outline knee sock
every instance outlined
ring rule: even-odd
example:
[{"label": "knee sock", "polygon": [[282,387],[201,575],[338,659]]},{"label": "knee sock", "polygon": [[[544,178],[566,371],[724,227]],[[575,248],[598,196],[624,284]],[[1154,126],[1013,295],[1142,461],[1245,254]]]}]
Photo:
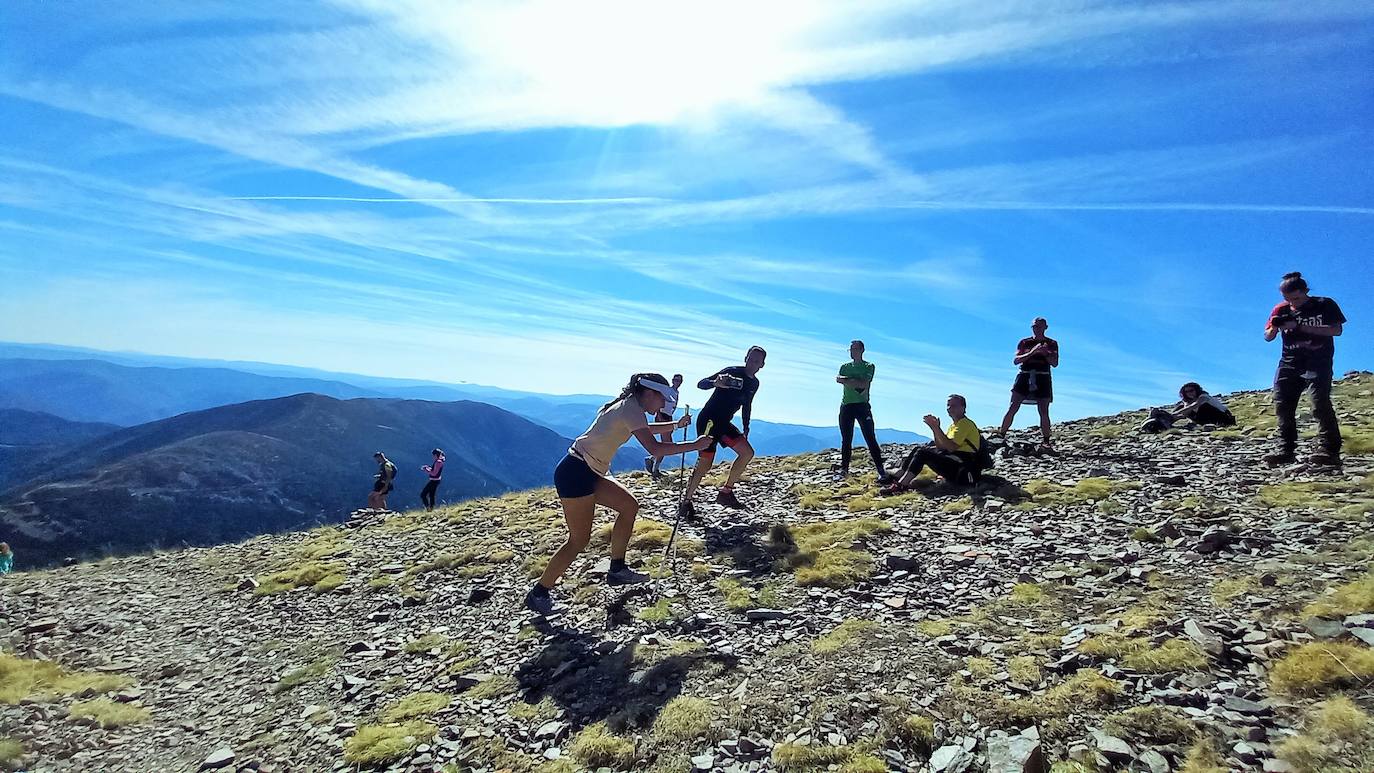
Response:
[{"label": "knee sock", "polygon": [[610,562],[610,571],[614,572],[623,570],[627,568],[625,559],[621,558],[621,559],[612,558]]}]

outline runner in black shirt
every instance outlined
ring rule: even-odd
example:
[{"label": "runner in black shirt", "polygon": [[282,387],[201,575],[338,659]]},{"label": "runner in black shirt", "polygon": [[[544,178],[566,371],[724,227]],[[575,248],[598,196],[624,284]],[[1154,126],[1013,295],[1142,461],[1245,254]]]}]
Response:
[{"label": "runner in black shirt", "polygon": [[[698,382],[698,388],[715,390],[697,416],[696,427],[699,435],[710,435],[714,440],[706,450],[701,451],[681,501],[680,516],[695,517],[692,495],[713,464],[717,445],[723,445],[734,451],[737,457],[730,469],[726,484],[720,490],[716,499],[717,503],[735,509],[744,509],[734,493],[734,487],[742,477],[747,466],[754,456],[754,450],[748,440],[753,399],[760,385],[755,374],[765,365],[766,351],[755,345],[749,349],[743,366],[729,366]],[[734,425],[733,419],[737,411],[741,416],[742,430]]]},{"label": "runner in black shirt", "polygon": [[1341,438],[1339,424],[1331,400],[1333,373],[1334,337],[1341,336],[1346,319],[1335,301],[1329,298],[1309,295],[1307,283],[1297,271],[1284,276],[1279,288],[1285,300],[1271,310],[1265,331],[1265,341],[1271,341],[1282,335],[1282,348],[1273,388],[1273,398],[1278,424],[1279,444],[1276,450],[1263,459],[1270,465],[1284,464],[1294,461],[1297,439],[1296,410],[1302,391],[1311,389],[1313,413],[1318,422],[1321,450],[1309,459],[1315,465],[1340,465]]},{"label": "runner in black shirt", "polygon": [[1012,389],[1010,406],[997,433],[999,437],[1006,435],[1021,405],[1027,402],[1034,402],[1037,407],[1042,438],[1041,449],[1050,450],[1051,431],[1050,406],[1053,400],[1053,391],[1051,369],[1059,365],[1059,342],[1045,336],[1048,324],[1044,317],[1036,317],[1032,324],[1032,336],[1019,340],[1013,362],[1020,368]]}]

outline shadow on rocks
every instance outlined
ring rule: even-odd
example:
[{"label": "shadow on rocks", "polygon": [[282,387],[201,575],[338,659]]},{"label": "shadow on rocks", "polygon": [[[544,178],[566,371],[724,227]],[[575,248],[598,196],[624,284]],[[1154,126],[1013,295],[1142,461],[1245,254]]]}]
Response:
[{"label": "shadow on rocks", "polygon": [[683,683],[690,672],[699,668],[732,669],[737,663],[736,657],[702,649],[688,649],[669,645],[659,646],[601,640],[587,633],[564,628],[549,628],[546,633],[553,636],[540,651],[519,666],[516,676],[524,701],[533,704],[547,698],[565,711],[564,719],[573,731],[603,720],[615,732],[650,726],[665,704],[680,694]]},{"label": "shadow on rocks", "polygon": [[708,555],[729,555],[735,567],[749,577],[761,577],[772,573],[774,565],[780,553],[764,543],[768,536],[768,528],[759,524],[734,524],[720,529],[707,529],[705,535],[705,550]]}]

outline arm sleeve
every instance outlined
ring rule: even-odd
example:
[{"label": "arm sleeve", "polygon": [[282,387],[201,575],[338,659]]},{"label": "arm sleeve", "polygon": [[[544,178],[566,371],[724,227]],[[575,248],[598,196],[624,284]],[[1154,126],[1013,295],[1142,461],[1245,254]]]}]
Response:
[{"label": "arm sleeve", "polygon": [[714,388],[714,380],[724,371],[717,371],[716,373],[700,380],[697,384],[698,388],[704,390],[709,390]]},{"label": "arm sleeve", "polygon": [[757,391],[757,385],[755,388],[749,391],[741,406],[742,430],[746,435],[748,434],[752,409],[752,403]]}]

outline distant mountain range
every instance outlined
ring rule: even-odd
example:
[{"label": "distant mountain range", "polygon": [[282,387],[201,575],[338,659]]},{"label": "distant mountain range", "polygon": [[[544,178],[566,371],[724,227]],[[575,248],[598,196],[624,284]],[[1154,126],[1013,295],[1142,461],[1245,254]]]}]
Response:
[{"label": "distant mountain range", "polygon": [[36,563],[89,553],[138,549],[161,544],[209,544],[339,519],[350,510],[364,505],[376,467],[371,453],[382,448],[400,469],[391,504],[415,507],[432,447],[443,447],[448,455],[439,500],[453,501],[549,484],[551,470],[570,442],[553,431],[491,405],[469,401],[445,402],[387,399],[339,400],[314,393],[216,407],[115,431],[59,452],[55,457],[30,459],[19,471],[23,482],[0,494],[0,533]]},{"label": "distant mountain range", "polygon": [[120,429],[115,424],[73,422],[47,413],[0,408],[0,490],[4,490],[10,482],[18,482],[23,471],[39,460],[45,459],[65,447],[85,442]]},{"label": "distant mountain range", "polygon": [[[375,469],[371,454],[382,449],[402,470],[391,505],[416,507],[430,448],[443,447],[449,460],[439,498],[450,501],[550,484],[554,465],[608,397],[592,395],[544,395],[477,385],[384,379],[249,363],[221,363],[0,343],[0,538],[23,547],[31,562],[181,543],[207,544],[335,520],[363,504]],[[785,455],[834,447],[839,437],[835,428],[752,421],[751,441],[761,455]],[[639,469],[644,451],[631,442],[613,459],[614,470]],[[882,443],[922,443],[926,438],[909,432],[878,430]]]},{"label": "distant mountain range", "polygon": [[[0,406],[40,411],[76,421],[98,421],[128,425],[230,403],[310,392],[341,398],[366,397],[394,397],[440,401],[471,400],[495,405],[573,438],[587,428],[606,395],[549,395],[471,384],[449,384],[400,379],[388,379],[258,363],[227,363],[60,347],[0,343]],[[838,446],[836,427],[787,424],[754,419],[750,439],[760,455],[788,455]],[[925,443],[929,438],[913,432],[879,428],[878,437],[881,443]]]}]

